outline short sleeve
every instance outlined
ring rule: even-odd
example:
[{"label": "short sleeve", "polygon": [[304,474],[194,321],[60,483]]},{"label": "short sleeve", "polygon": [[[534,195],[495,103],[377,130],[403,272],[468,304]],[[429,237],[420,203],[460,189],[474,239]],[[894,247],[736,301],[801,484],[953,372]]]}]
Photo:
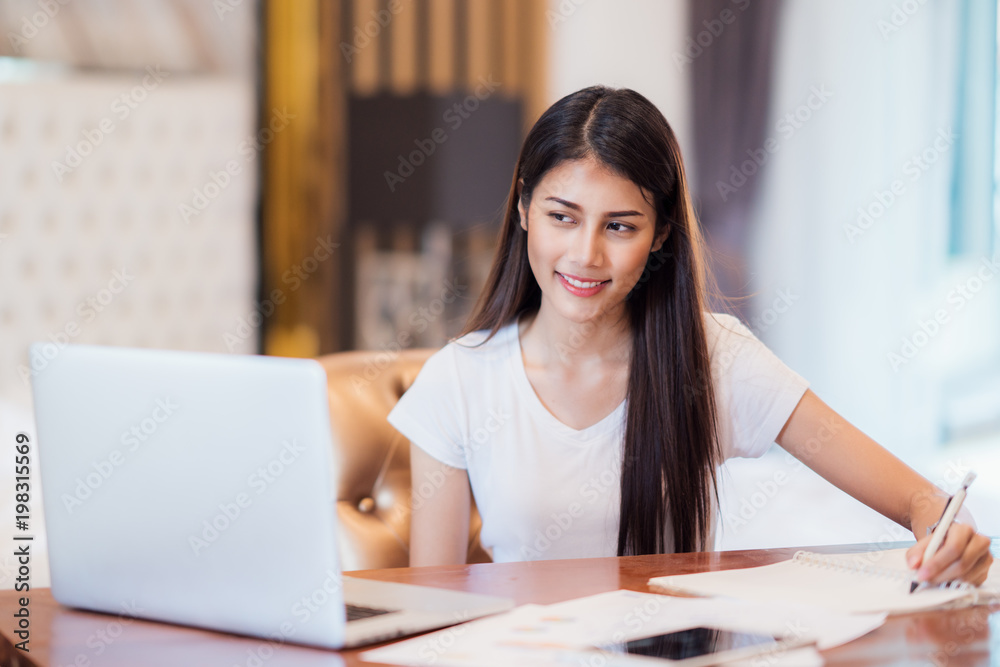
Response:
[{"label": "short sleeve", "polygon": [[454,468],[467,469],[464,441],[466,407],[450,343],[430,357],[421,369],[416,379],[388,415],[388,422],[413,443],[441,462]]},{"label": "short sleeve", "polygon": [[709,314],[706,321],[706,329],[712,364],[724,457],[759,457],[769,449],[808,388],[810,383],[784,363],[735,317],[722,314]]}]

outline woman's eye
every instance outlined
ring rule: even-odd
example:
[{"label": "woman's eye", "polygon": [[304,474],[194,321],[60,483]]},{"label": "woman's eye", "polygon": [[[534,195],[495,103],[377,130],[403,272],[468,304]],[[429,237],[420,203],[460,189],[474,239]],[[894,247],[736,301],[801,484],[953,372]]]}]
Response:
[{"label": "woman's eye", "polygon": [[624,232],[631,231],[632,227],[620,222],[614,221],[609,223],[609,228],[612,228],[612,231],[620,232]]},{"label": "woman's eye", "polygon": [[550,213],[550,216],[558,222],[567,222],[572,221],[570,217],[563,214],[555,213]]}]

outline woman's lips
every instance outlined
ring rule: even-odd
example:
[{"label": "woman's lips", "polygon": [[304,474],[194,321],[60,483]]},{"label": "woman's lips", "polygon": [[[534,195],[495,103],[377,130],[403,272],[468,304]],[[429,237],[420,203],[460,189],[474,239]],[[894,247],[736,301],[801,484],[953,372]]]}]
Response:
[{"label": "woman's lips", "polygon": [[[602,281],[598,284],[591,287],[582,287],[575,285],[563,274],[556,272],[560,282],[569,292],[577,296],[586,297],[593,296],[602,290],[611,280]],[[584,281],[572,276],[570,278],[576,282],[593,283],[599,281]]]}]

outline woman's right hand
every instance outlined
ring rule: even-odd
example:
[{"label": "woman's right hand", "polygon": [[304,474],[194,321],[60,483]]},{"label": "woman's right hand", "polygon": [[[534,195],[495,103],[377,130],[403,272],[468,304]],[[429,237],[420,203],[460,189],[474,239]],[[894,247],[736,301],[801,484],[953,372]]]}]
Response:
[{"label": "woman's right hand", "polygon": [[446,465],[428,454],[418,446],[411,444],[410,449],[411,481],[412,485],[410,539],[410,567],[437,565],[464,564],[467,558],[471,507],[471,495],[467,471]]}]

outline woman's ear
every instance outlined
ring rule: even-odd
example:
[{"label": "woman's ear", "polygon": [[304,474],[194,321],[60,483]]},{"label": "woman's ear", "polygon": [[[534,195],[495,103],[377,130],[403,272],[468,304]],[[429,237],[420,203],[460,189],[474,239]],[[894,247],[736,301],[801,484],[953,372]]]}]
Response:
[{"label": "woman's ear", "polygon": [[523,191],[523,179],[519,179],[517,192],[518,202],[517,206],[518,210],[520,225],[527,232],[527,217],[522,195]]},{"label": "woman's ear", "polygon": [[658,252],[669,235],[672,227],[668,224],[654,237],[654,242],[651,248],[651,252]]}]

